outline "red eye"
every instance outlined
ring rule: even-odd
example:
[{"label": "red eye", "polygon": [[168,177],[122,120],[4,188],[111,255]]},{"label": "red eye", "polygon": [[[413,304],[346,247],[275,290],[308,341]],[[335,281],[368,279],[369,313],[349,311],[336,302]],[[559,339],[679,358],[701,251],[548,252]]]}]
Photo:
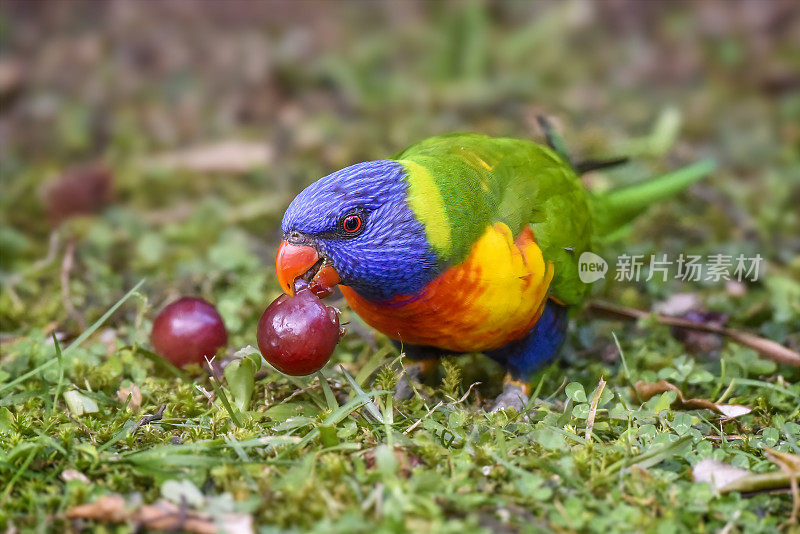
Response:
[{"label": "red eye", "polygon": [[348,233],[352,234],[358,232],[362,225],[362,221],[360,216],[356,215],[349,215],[343,219],[342,224],[343,229]]}]

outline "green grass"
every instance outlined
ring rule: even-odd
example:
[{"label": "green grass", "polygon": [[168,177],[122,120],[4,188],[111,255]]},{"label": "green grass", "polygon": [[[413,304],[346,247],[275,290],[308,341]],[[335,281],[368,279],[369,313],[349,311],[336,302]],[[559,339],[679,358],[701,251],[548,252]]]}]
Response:
[{"label": "green grass", "polygon": [[[764,50],[756,46],[758,27],[718,33],[703,27],[692,7],[654,7],[656,31],[645,40],[614,28],[621,16],[608,7],[585,14],[573,4],[508,4],[492,7],[429,6],[408,24],[394,24],[381,8],[334,15],[319,7],[323,23],[339,28],[333,38],[320,29],[306,52],[302,35],[275,30],[265,15],[252,15],[257,32],[211,32],[177,13],[150,13],[152,31],[186,38],[170,44],[187,63],[165,73],[146,61],[149,36],[140,44],[140,27],[95,24],[84,31],[119,44],[61,78],[43,46],[23,56],[25,38],[0,32],[12,55],[38,67],[9,106],[9,136],[0,168],[0,326],[0,530],[62,531],[73,526],[65,511],[110,493],[122,493],[131,504],[176,496],[174,480],[202,494],[200,509],[251,514],[261,531],[387,531],[714,532],[775,532],[793,509],[790,494],[720,495],[691,479],[691,467],[708,457],[758,472],[774,471],[764,447],[800,455],[800,371],[759,358],[755,352],[729,342],[695,354],[652,320],[630,325],[575,314],[562,358],[530,380],[537,393],[523,414],[485,411],[502,386],[501,370],[479,354],[447,360],[411,401],[394,402],[390,393],[399,376],[399,352],[338,302],[350,329],[322,374],[328,380],[286,378],[253,358],[217,383],[197,368],[180,372],[150,354],[149,332],[158,309],[180,294],[196,294],[217,304],[230,333],[226,357],[255,342],[255,326],[262,311],[280,292],[272,269],[281,213],[291,196],[316,178],[360,160],[384,157],[425,136],[458,130],[538,139],[531,117],[541,110],[558,116],[561,132],[578,159],[633,153],[631,165],[585,177],[589,187],[606,190],[712,156],[720,169],[674,201],[652,208],[602,254],[762,254],[767,274],[740,293],[721,284],[669,282],[597,283],[596,298],[645,309],[677,292],[693,292],[707,309],[728,315],[729,325],[791,346],[800,347],[799,174],[797,147],[800,97],[790,91],[770,93],[767,82],[797,61],[790,32],[770,29]],[[50,228],[36,192],[49,177],[70,165],[102,158],[115,172],[117,199],[105,212]],[[166,170],[149,165],[157,154],[217,137],[257,140],[272,148],[272,161],[245,172]],[[672,410],[673,392],[640,402],[629,385],[664,378],[688,396],[751,406],[752,413],[728,422],[711,412]],[[257,91],[219,50],[236,45],[270,66]],[[63,37],[52,49],[91,53],[91,42],[71,42],[72,25],[40,22],[38,35]],[[63,304],[62,261],[68,241],[75,242],[75,260],[67,282],[69,299],[89,328],[68,314]],[[585,438],[589,406],[600,379],[606,380],[591,435]],[[144,400],[138,410],[116,392],[135,383]],[[9,11],[0,11],[0,28],[16,28],[24,22]],[[115,90],[89,91],[82,82],[110,78]],[[83,398],[98,412],[75,416],[69,405]],[[163,418],[132,430],[140,419],[164,406]],[[632,51],[645,45],[653,56],[644,66]],[[134,527],[89,523],[84,528],[129,531]],[[88,482],[61,478],[68,469],[83,473]],[[119,58],[142,56],[142,65]],[[711,4],[722,21],[727,10]]]},{"label": "green grass", "polygon": [[[337,369],[326,369],[331,389],[317,387],[284,403],[297,387],[273,371],[256,382],[254,398],[244,411],[209,400],[195,386],[211,389],[207,378],[181,379],[160,371],[148,360],[134,358],[130,349],[120,349],[98,366],[86,367],[75,353],[106,349],[94,343],[62,353],[63,365],[39,365],[34,376],[4,392],[0,413],[3,436],[3,519],[24,527],[60,525],[59,512],[109,492],[140,493],[145,503],[158,499],[164,482],[188,479],[212,501],[229,493],[237,510],[255,514],[259,523],[284,528],[349,529],[366,530],[378,525],[388,529],[522,528],[564,530],[650,530],[656,517],[660,529],[679,530],[698,527],[712,532],[733,519],[742,531],[773,531],[790,510],[789,496],[761,495],[746,499],[737,494],[716,497],[707,485],[692,483],[688,470],[706,456],[761,472],[774,468],[763,456],[763,446],[798,454],[800,387],[751,379],[764,365],[733,345],[724,350],[726,377],[721,376],[719,364],[703,364],[679,355],[680,347],[640,338],[634,343],[623,342],[630,376],[600,363],[578,362],[546,370],[538,379],[539,393],[525,414],[484,412],[482,387],[462,400],[468,361],[448,360],[442,381],[421,389],[425,397],[395,404],[377,384],[390,387],[396,374],[379,367],[376,381],[361,383]],[[672,411],[669,393],[638,403],[628,386],[629,380],[665,378],[674,380],[698,396],[712,396],[735,380],[727,401],[751,404],[756,411],[740,420],[724,422],[712,413]],[[63,404],[55,404],[64,369],[68,386],[97,401],[100,411],[72,420]],[[115,397],[116,385],[138,373],[145,401],[136,413]],[[599,400],[596,420],[590,439],[584,437],[588,407],[599,373],[610,379]],[[141,415],[155,412],[162,403],[167,406],[163,419],[129,432]],[[87,476],[92,483],[61,482],[59,474],[73,468]],[[42,356],[56,357],[42,339]],[[652,371],[653,358],[664,364]],[[391,352],[380,361],[390,364]],[[723,441],[725,435],[744,436]]]}]

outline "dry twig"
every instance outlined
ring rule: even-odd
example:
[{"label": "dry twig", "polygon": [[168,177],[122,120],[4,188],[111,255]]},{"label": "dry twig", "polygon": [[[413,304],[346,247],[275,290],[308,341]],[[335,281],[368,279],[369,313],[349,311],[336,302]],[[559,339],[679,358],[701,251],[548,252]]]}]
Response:
[{"label": "dry twig", "polygon": [[676,398],[671,407],[675,409],[707,409],[724,416],[728,418],[733,418],[748,414],[752,411],[751,408],[740,405],[715,403],[706,399],[690,398],[684,397],[683,392],[676,385],[664,380],[653,383],[648,383],[643,381],[639,381],[634,384],[634,390],[642,401],[646,401],[654,396],[673,390],[676,394]]},{"label": "dry twig", "polygon": [[782,452],[769,448],[765,448],[768,459],[777,465],[783,473],[789,477],[790,490],[792,495],[793,501],[792,511],[788,523],[790,525],[796,525],[798,521],[798,514],[800,511],[800,490],[798,487],[798,479],[800,476],[800,456]]},{"label": "dry twig", "polygon": [[614,305],[598,301],[591,301],[587,308],[590,312],[602,316],[619,319],[632,320],[643,319],[652,316],[660,323],[665,325],[714,333],[730,338],[738,343],[754,350],[767,359],[791,366],[800,367],[800,354],[776,342],[751,334],[737,330],[714,325],[694,322],[679,318],[649,312],[632,308]]},{"label": "dry twig", "polygon": [[131,435],[137,431],[141,427],[146,424],[149,424],[154,421],[161,420],[166,407],[163,403],[158,409],[156,413],[151,415],[146,415],[139,419],[131,428],[129,435]]},{"label": "dry twig", "polygon": [[595,420],[598,403],[607,382],[601,377],[599,381],[597,390],[591,401],[589,413],[587,419],[587,423],[584,437],[587,441],[591,439],[592,432]]}]

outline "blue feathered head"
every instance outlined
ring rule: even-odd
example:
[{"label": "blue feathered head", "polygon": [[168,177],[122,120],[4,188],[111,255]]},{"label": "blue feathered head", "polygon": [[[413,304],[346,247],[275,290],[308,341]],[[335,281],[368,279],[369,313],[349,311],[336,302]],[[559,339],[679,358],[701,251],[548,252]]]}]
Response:
[{"label": "blue feathered head", "polygon": [[324,263],[334,268],[343,284],[351,287],[365,298],[378,301],[388,300],[397,295],[415,294],[438,274],[436,257],[427,240],[424,228],[414,215],[407,202],[407,186],[405,170],[397,161],[381,160],[356,164],[324,177],[303,190],[292,202],[283,217],[282,226],[285,242],[299,247],[312,247],[319,257],[317,268]]}]

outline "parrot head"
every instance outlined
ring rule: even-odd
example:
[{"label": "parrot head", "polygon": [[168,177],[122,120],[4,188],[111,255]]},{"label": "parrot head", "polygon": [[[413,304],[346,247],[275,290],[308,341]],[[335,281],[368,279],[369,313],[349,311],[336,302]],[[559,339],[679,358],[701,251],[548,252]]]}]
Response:
[{"label": "parrot head", "polygon": [[324,177],[303,190],[292,202],[285,213],[282,221],[283,239],[276,257],[278,279],[284,292],[293,295],[295,280],[302,278],[311,284],[318,294],[329,294],[337,283],[349,286],[365,298],[384,302],[398,295],[415,294],[439,273],[437,258],[426,237],[425,229],[408,206],[406,173],[403,165],[396,161],[382,160],[356,164]]}]

